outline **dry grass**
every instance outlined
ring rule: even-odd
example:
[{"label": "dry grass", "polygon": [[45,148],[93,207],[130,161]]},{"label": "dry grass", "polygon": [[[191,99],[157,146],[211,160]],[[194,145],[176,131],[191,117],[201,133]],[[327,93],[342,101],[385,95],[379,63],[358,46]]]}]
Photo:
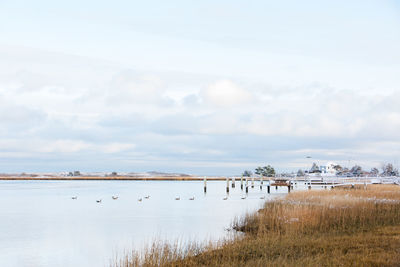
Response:
[{"label": "dry grass", "polygon": [[218,245],[203,246],[193,243],[180,248],[178,244],[169,245],[155,243],[142,253],[134,252],[113,266],[125,267],[138,266],[339,266],[400,266],[400,186],[375,185],[369,186],[366,191],[361,188],[318,191],[294,192],[281,199],[266,203],[264,208],[255,214],[249,215],[233,223],[233,227],[246,233],[245,237],[222,242]]}]

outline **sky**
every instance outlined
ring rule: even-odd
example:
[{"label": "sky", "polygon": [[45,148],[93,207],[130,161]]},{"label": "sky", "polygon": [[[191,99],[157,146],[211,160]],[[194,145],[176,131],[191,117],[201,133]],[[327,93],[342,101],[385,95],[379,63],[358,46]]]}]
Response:
[{"label": "sky", "polygon": [[36,1],[0,0],[0,172],[110,171],[131,172],[153,171],[178,172],[202,175],[234,175],[261,165],[271,164],[280,172],[309,168],[314,161],[322,165],[332,161],[346,166],[361,165],[367,169],[389,162],[400,168],[400,2],[395,0],[281,1],[224,1],[104,1],[100,0]]}]

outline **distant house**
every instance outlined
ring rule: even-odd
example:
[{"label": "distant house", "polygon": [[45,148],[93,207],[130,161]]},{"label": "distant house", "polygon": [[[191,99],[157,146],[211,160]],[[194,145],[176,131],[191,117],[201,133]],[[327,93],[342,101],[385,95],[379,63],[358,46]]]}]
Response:
[{"label": "distant house", "polygon": [[321,175],[329,176],[333,176],[337,174],[337,172],[336,168],[337,164],[333,162],[329,162],[324,166],[320,166]]}]

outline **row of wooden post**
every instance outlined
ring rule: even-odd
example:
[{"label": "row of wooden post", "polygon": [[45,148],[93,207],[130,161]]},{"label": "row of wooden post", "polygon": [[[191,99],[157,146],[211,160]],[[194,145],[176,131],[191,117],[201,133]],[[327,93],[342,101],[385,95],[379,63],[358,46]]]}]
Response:
[{"label": "row of wooden post", "polygon": [[[204,178],[204,193],[208,192],[207,191],[207,180],[205,176]],[[229,193],[229,178],[226,178],[226,192]],[[245,182],[245,190],[247,194],[248,192],[248,180],[246,177]],[[288,192],[289,194],[292,188],[293,190],[293,185],[291,181],[290,184],[288,186]],[[263,184],[263,177],[260,177],[260,190],[262,190]],[[233,176],[232,181],[232,188],[235,188],[235,179]],[[267,193],[270,194],[270,181],[267,186]],[[243,190],[243,175],[241,178],[240,184],[241,182],[241,190]],[[252,178],[251,185],[252,188],[254,188],[254,178]],[[309,189],[311,189],[311,184],[309,184]],[[278,187],[276,184],[276,189],[277,191]]]},{"label": "row of wooden post", "polygon": [[[293,190],[293,183],[296,183],[297,186],[297,182],[293,182],[291,180],[288,186],[288,192],[289,194],[292,188]],[[207,191],[207,180],[205,176],[204,178],[204,193],[208,192]],[[306,180],[303,184],[308,185],[308,189],[311,190],[311,178],[308,182]],[[248,180],[246,177],[245,182],[245,190],[247,194],[248,192]],[[226,187],[226,192],[229,193],[229,178],[227,178],[226,181],[227,182]],[[260,190],[262,190],[263,184],[263,177],[260,177]],[[242,176],[240,181],[241,189],[242,191],[243,189],[243,176]],[[235,188],[235,179],[233,176],[232,181],[232,188]],[[270,193],[270,181],[267,186],[267,191],[269,195]],[[251,187],[254,188],[254,178],[253,176],[251,183]],[[364,188],[365,190],[367,186],[365,182],[364,181]],[[332,181],[332,183],[331,188],[335,187],[334,186]],[[325,190],[327,187],[327,183],[325,183]],[[276,184],[276,189],[277,191],[278,187]]]}]

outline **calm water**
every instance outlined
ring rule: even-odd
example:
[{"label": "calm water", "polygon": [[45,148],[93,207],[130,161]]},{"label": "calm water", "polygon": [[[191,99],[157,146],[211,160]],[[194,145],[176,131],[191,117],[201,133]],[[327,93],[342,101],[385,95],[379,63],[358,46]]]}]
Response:
[{"label": "calm water", "polygon": [[[264,200],[260,200],[260,196],[267,195],[256,185],[254,189],[250,189],[247,199],[241,200],[243,193],[240,189],[240,183],[236,182],[236,189],[231,189],[228,201],[224,201],[226,182],[208,182],[208,193],[203,195],[203,181],[32,181],[0,181],[0,266],[86,266],[108,266],[112,258],[133,247],[140,247],[156,238],[166,240],[216,240],[227,235],[226,231],[235,216],[239,216],[256,210],[261,207]],[[273,190],[266,199],[273,197],[280,193]],[[150,199],[137,200],[146,195],[150,195]],[[119,200],[113,200],[112,195],[119,195]],[[181,196],[181,201],[175,200],[175,196]],[[71,196],[77,196],[78,200],[72,200]],[[102,203],[96,203],[96,199],[102,199]],[[189,200],[194,195],[195,200]],[[287,192],[282,188],[282,193]]]}]

